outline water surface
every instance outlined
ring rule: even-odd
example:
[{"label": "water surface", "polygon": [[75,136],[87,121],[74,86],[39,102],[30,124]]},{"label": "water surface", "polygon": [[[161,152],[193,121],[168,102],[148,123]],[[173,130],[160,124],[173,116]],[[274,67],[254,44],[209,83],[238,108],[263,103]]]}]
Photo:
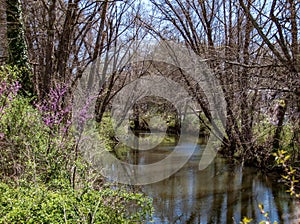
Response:
[{"label": "water surface", "polygon": [[[285,186],[269,175],[264,174],[256,169],[247,167],[234,166],[227,160],[219,156],[204,170],[198,170],[199,161],[205,145],[200,142],[192,157],[184,167],[167,179],[153,184],[142,186],[142,191],[153,198],[155,211],[153,219],[154,223],[214,223],[218,224],[223,223],[239,223],[245,216],[253,218],[252,223],[259,223],[259,221],[267,219],[259,211],[258,204],[262,203],[272,222],[276,221],[279,223],[300,223],[300,207],[299,203],[291,198],[285,191]],[[164,142],[154,149],[145,151],[135,151],[128,154],[127,160],[139,164],[147,164],[156,162],[166,157],[174,148],[176,144],[175,141]]]}]

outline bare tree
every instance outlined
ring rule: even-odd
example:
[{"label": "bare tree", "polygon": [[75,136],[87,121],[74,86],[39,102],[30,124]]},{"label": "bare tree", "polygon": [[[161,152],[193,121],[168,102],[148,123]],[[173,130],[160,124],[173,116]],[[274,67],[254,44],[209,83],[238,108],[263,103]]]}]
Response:
[{"label": "bare tree", "polygon": [[[278,92],[284,94],[284,106],[279,107],[277,127],[273,139],[273,148],[279,148],[280,136],[282,131],[284,119],[289,106],[294,113],[289,115],[296,121],[294,133],[294,141],[299,144],[299,126],[300,128],[299,119],[299,88],[300,84],[299,80],[300,64],[300,59],[299,54],[300,48],[298,34],[299,11],[300,9],[298,1],[290,0],[274,0],[271,5],[264,4],[261,8],[256,8],[256,12],[251,12],[245,5],[244,0],[238,0],[241,6],[254,27],[261,38],[275,57],[277,61],[285,67],[283,78],[282,84],[280,89],[277,89]],[[263,27],[255,18],[255,14],[260,13],[266,18]],[[264,7],[270,7],[268,14],[264,14]],[[270,27],[267,32],[265,26]]]},{"label": "bare tree", "polygon": [[[91,55],[104,49],[99,49],[99,38],[95,38],[96,42],[94,46],[91,43],[97,35],[101,37],[104,33],[103,29],[105,22],[106,13],[108,1],[101,2],[83,1],[78,0],[65,2],[63,1],[52,0],[50,1],[26,1],[23,5],[24,12],[26,15],[25,23],[26,27],[26,36],[29,43],[29,55],[31,64],[34,66],[35,84],[38,95],[41,98],[47,94],[50,88],[57,82],[70,83],[79,75],[86,65],[93,60]],[[101,25],[99,30],[99,20]],[[100,17],[98,15],[102,13]]]},{"label": "bare tree", "polygon": [[[284,120],[287,111],[299,111],[297,104],[299,95],[299,44],[297,27],[299,5],[294,1],[273,1],[272,4],[267,1],[244,0],[226,1],[221,0],[201,1],[192,0],[186,1],[167,0],[151,1],[155,9],[156,22],[146,27],[159,37],[184,43],[200,56],[205,58],[216,76],[222,84],[227,104],[227,120],[226,137],[224,145],[230,155],[236,155],[256,159],[260,157],[261,145],[261,136],[257,131],[258,124],[266,119],[266,113],[271,110],[271,102],[284,95],[285,104],[284,111],[278,113],[272,144],[265,148],[271,151],[273,147],[278,148]],[[262,101],[264,96],[271,93],[272,97],[267,101]],[[293,105],[289,107],[291,100]]]},{"label": "bare tree", "polygon": [[49,90],[56,82],[69,83],[72,89],[81,77],[87,66],[97,62],[104,63],[105,53],[111,51],[113,46],[117,46],[121,35],[123,38],[132,31],[132,25],[135,18],[135,8],[137,4],[133,1],[127,0],[121,3],[107,0],[101,1],[87,1],[81,0],[71,1],[61,1],[55,0],[47,1],[43,0],[38,2],[30,0],[23,3],[23,7],[26,17],[25,21],[26,29],[26,36],[29,43],[29,53],[30,61],[34,68],[36,88],[39,97],[43,98]]}]

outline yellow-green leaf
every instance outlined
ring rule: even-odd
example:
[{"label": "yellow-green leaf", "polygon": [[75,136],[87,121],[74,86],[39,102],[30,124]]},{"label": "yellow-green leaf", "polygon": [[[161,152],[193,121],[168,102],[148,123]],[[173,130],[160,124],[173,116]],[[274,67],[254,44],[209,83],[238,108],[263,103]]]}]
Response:
[{"label": "yellow-green leaf", "polygon": [[249,223],[254,219],[250,218],[244,217],[243,220],[242,220],[244,224],[247,224]]}]

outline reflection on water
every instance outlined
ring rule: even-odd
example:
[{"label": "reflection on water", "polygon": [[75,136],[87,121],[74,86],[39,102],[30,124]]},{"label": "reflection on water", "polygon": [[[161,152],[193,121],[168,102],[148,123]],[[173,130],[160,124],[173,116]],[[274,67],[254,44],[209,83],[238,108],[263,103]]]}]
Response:
[{"label": "reflection on water", "polygon": [[[271,180],[271,178],[252,168],[233,167],[223,158],[217,157],[211,165],[206,169],[202,171],[198,171],[198,164],[201,157],[201,151],[204,146],[200,144],[187,164],[181,170],[167,179],[156,183],[143,186],[141,190],[153,198],[155,210],[154,219],[154,223],[239,223],[245,216],[254,218],[253,223],[257,223],[261,220],[265,220],[264,216],[260,212],[258,208],[258,203],[263,203],[266,212],[268,212],[272,222],[276,221],[280,223],[299,223],[300,218],[299,211],[300,209],[298,203],[290,198],[281,184]],[[152,150],[146,151],[132,152],[127,159],[139,164],[147,164],[166,157],[175,145],[175,141],[171,141],[163,144]]]}]

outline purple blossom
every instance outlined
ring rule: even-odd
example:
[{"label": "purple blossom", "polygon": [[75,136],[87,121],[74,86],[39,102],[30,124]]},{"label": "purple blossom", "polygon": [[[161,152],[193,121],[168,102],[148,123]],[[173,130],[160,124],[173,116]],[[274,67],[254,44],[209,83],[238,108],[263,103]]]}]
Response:
[{"label": "purple blossom", "polygon": [[[68,89],[67,85],[60,84],[62,85],[57,85],[53,88],[50,91],[47,98],[43,100],[40,104],[36,104],[36,106],[41,113],[42,113],[44,123],[49,127],[52,128],[56,125],[61,125],[68,114],[70,113],[71,109],[71,105],[65,102],[64,103],[64,98],[66,95]],[[69,126],[70,121],[65,121],[67,122],[63,125],[67,125]],[[65,129],[65,127],[62,128]]]},{"label": "purple blossom", "polygon": [[[9,104],[9,102],[11,102],[17,94],[18,92],[21,87],[20,83],[18,81],[14,82],[11,84],[7,83],[7,81],[3,81],[1,82],[0,83],[0,115],[3,115],[5,114],[5,108],[7,108]],[[1,118],[2,116],[0,117]]]},{"label": "purple blossom", "polygon": [[21,83],[20,85],[19,81],[17,81],[13,83],[10,88],[11,93],[15,96],[17,95],[17,93],[21,87]]},{"label": "purple blossom", "polygon": [[92,104],[96,97],[97,96],[88,96],[83,99],[85,99],[84,102],[79,103],[81,104],[80,109],[76,110],[73,116],[78,121],[77,125],[80,127],[81,127],[85,124],[87,120],[91,119],[94,117],[93,108]]},{"label": "purple blossom", "polygon": [[[36,106],[41,113],[42,114],[42,118],[46,126],[47,126],[53,130],[55,128],[59,128],[60,133],[64,135],[68,132],[69,128],[72,124],[70,117],[70,113],[73,108],[71,102],[64,102],[64,97],[65,99],[68,89],[68,85],[57,85],[49,91],[48,97],[44,99],[41,103],[36,104]],[[83,127],[87,120],[94,118],[94,108],[92,104],[97,96],[87,96],[82,98],[82,100],[80,103],[81,106],[77,110],[73,111],[73,118],[76,120],[79,127]]]},{"label": "purple blossom", "polygon": [[6,81],[2,81],[4,82],[0,83],[0,94],[1,96],[4,95],[7,88],[7,84]]}]

